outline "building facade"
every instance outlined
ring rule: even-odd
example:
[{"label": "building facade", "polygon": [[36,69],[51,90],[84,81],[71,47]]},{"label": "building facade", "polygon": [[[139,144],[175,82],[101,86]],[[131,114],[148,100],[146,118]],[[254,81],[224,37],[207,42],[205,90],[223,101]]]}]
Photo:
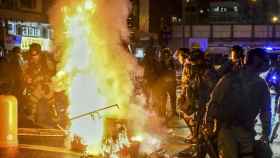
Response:
[{"label": "building facade", "polygon": [[163,30],[162,29],[161,25],[166,24],[171,24],[173,20],[174,21],[176,22],[181,21],[182,17],[181,18],[182,4],[182,0],[160,0],[160,2],[156,0],[150,0],[149,4],[150,6],[149,12],[150,16],[150,20],[149,31],[153,33],[159,33]]},{"label": "building facade", "polygon": [[279,16],[280,10],[279,11],[280,0],[222,0],[224,1],[218,0],[211,0],[207,1],[199,0],[182,0],[182,6],[183,4],[182,12],[183,22],[186,24],[212,24],[221,23],[229,24],[227,23],[238,24],[251,24],[253,23],[258,24],[262,24],[271,23],[272,17]]},{"label": "building facade", "polygon": [[[188,47],[192,46],[192,41],[199,41],[203,45],[207,42],[207,47],[217,49],[228,49],[234,44],[238,44],[250,47],[256,47],[275,46],[279,45],[280,36],[279,35],[280,12],[279,8],[280,2],[279,0],[210,0],[206,2],[203,0],[181,0],[182,8],[182,23],[172,23],[172,38],[167,45],[171,48]],[[213,51],[217,53],[217,50]]]},{"label": "building facade", "polygon": [[51,43],[51,29],[48,23],[47,9],[51,6],[52,1],[48,0],[0,0],[0,46],[8,50],[15,46],[20,46],[23,50],[27,50],[30,44],[34,42],[42,45],[43,50],[49,50]]}]

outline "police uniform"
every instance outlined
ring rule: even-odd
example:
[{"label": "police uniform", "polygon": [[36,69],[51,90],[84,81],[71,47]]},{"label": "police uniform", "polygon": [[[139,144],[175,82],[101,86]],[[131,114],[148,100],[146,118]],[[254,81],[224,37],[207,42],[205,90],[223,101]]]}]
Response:
[{"label": "police uniform", "polygon": [[253,157],[253,152],[255,132],[254,129],[256,117],[260,112],[260,114],[264,136],[269,136],[271,123],[270,122],[271,113],[270,100],[270,94],[267,86],[264,80],[255,74],[251,73],[247,70],[242,70],[238,72],[231,73],[223,77],[218,83],[212,93],[210,101],[208,103],[208,107],[207,120],[217,119],[220,126],[218,133],[218,143],[219,153],[222,157],[227,158]]},{"label": "police uniform", "polygon": [[206,104],[209,99],[211,92],[215,85],[217,77],[215,71],[210,66],[206,64],[203,58],[199,59],[195,59],[189,58],[194,62],[191,64],[185,64],[182,75],[182,79],[181,83],[182,91],[181,98],[185,98],[181,104],[181,108],[184,113],[183,117],[190,128],[192,135],[192,140],[190,141],[195,141],[199,138],[199,134],[202,126],[201,126],[203,122],[203,118],[205,114]]},{"label": "police uniform", "polygon": [[244,68],[244,66],[242,64],[238,63],[233,63],[232,61],[229,61],[225,62],[222,66],[221,64],[221,68],[218,69],[218,73],[219,77],[222,77],[227,74],[232,72],[236,72]]},{"label": "police uniform", "polygon": [[190,64],[185,64],[182,75],[181,83],[182,91],[182,96],[186,96],[187,108],[187,113],[191,115],[198,107],[197,106],[205,105],[209,98],[211,91],[215,85],[217,77],[215,71],[209,67],[205,64],[192,65]]},{"label": "police uniform", "polygon": [[56,111],[54,111],[54,91],[52,90],[51,83],[51,72],[52,68],[49,64],[50,62],[48,58],[44,54],[40,54],[40,59],[37,63],[33,62],[32,63],[32,59],[29,59],[29,61],[26,67],[26,69],[24,73],[25,75],[25,93],[24,91],[26,103],[25,108],[25,109],[30,120],[42,126],[46,126],[48,127],[52,126],[54,121],[53,121],[57,115]]},{"label": "police uniform", "polygon": [[167,93],[169,95],[172,113],[174,116],[176,113],[176,72],[174,64],[172,60],[172,59],[166,63],[163,61],[162,60],[159,64],[159,73],[158,75],[159,79],[158,79],[156,84],[157,84],[159,96],[159,114],[162,116],[166,116]]}]

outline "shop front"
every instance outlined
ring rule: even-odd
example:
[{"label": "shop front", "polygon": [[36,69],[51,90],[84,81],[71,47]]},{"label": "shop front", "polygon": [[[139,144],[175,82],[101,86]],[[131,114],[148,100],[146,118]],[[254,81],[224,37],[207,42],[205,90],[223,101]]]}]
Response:
[{"label": "shop front", "polygon": [[29,48],[30,44],[35,43],[41,44],[43,52],[44,51],[51,51],[52,42],[51,39],[51,30],[49,24],[33,22],[24,22],[12,21],[8,21],[7,26],[7,35],[5,38],[4,44],[6,49],[10,50],[14,47],[16,46],[20,47],[23,51],[27,51]]}]

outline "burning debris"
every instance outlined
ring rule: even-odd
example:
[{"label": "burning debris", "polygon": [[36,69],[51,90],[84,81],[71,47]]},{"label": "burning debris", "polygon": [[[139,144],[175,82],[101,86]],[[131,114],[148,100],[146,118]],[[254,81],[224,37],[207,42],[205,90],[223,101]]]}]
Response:
[{"label": "burning debris", "polygon": [[84,145],[81,137],[77,135],[75,135],[74,134],[73,139],[71,142],[71,150],[74,151],[78,152],[83,153],[86,151],[86,145]]},{"label": "burning debris", "polygon": [[133,153],[130,152],[133,142],[132,143],[129,137],[129,134],[127,126],[127,121],[124,120],[112,119],[107,118],[105,122],[105,133],[104,140],[102,146],[102,156],[106,158],[124,158],[129,156]]}]

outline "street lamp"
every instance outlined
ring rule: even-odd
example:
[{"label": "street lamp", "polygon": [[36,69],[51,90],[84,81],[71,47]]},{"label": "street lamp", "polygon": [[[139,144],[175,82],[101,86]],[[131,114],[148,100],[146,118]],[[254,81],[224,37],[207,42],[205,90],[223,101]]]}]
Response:
[{"label": "street lamp", "polygon": [[251,0],[251,2],[256,3],[258,1],[256,0]]},{"label": "street lamp", "polygon": [[271,19],[272,23],[277,23],[279,20],[280,19],[276,16],[273,16]]}]

